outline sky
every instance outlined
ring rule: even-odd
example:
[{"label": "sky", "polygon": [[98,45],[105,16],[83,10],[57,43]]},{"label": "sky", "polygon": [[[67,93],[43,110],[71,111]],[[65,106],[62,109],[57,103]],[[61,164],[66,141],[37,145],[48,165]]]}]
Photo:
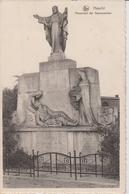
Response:
[{"label": "sky", "polygon": [[[68,7],[68,29],[69,33],[66,48],[65,54],[67,58],[75,60],[77,63],[77,67],[86,67],[88,66],[97,69],[99,72],[100,86],[101,96],[113,96],[117,94],[121,95],[124,90],[124,82],[125,44],[123,11],[123,7],[121,1],[113,1],[112,3],[109,1],[75,1],[49,1],[30,1],[8,1],[0,1],[0,67],[2,88],[8,87],[11,88],[16,84],[16,79],[15,75],[20,75],[25,73],[38,72],[39,70],[39,62],[47,61],[50,54],[51,49],[46,40],[43,25],[39,24],[33,17],[33,14],[38,14],[41,16],[51,16],[51,7],[54,5],[58,5],[60,12],[63,12],[65,7]],[[83,5],[88,5],[91,11],[93,7],[99,7],[103,6],[107,12],[113,12],[109,15],[106,14],[100,15],[75,14],[75,12],[83,12]]]}]

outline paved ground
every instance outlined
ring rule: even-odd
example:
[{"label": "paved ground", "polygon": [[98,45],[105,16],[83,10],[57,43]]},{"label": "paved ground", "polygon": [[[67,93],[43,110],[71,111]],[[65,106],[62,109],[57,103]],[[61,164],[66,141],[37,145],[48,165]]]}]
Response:
[{"label": "paved ground", "polygon": [[20,176],[5,175],[3,179],[4,181],[4,188],[115,188],[119,187],[119,183],[117,180],[111,179],[107,179],[100,177],[91,176],[91,175],[86,177],[78,178],[78,180],[74,180],[74,178],[71,178],[67,176],[63,175],[63,178],[62,175],[46,175],[38,177],[34,177]]}]

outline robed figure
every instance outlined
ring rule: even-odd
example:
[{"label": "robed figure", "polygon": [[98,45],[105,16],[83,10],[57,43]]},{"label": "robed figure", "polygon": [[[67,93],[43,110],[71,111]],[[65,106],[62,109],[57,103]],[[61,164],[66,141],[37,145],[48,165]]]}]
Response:
[{"label": "robed figure", "polygon": [[52,49],[52,50],[51,54],[58,53],[63,53],[65,51],[67,36],[68,35],[67,26],[68,22],[67,17],[67,9],[66,7],[63,13],[60,13],[57,6],[53,6],[52,9],[52,15],[49,17],[41,17],[37,15],[34,15],[35,18],[39,20],[37,21],[42,24],[44,24],[44,27],[46,35],[46,39],[50,45]]},{"label": "robed figure", "polygon": [[95,126],[100,125],[97,121],[94,115],[94,113],[91,106],[90,95],[90,86],[89,81],[86,74],[85,70],[79,70],[78,72],[79,76],[79,80],[76,86],[73,87],[69,94],[70,96],[70,101],[73,107],[77,110],[78,110],[79,114],[79,123],[80,125],[84,125]]}]

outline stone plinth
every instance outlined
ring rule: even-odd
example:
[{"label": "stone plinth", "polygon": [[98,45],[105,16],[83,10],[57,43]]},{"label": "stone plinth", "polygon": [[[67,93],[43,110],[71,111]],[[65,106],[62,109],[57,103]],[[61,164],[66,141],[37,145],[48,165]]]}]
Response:
[{"label": "stone plinth", "polygon": [[43,96],[41,102],[46,105],[51,109],[55,111],[62,111],[66,113],[69,117],[74,118],[75,118],[75,111],[70,103],[69,92],[71,87],[70,84],[70,71],[68,71],[72,68],[76,68],[76,62],[72,60],[68,59],[64,59],[66,60],[55,61],[43,63],[40,63],[40,74],[39,87],[40,91],[43,91]]},{"label": "stone plinth", "polygon": [[61,53],[55,53],[51,54],[48,58],[48,61],[57,61],[65,59],[65,55],[62,51]]},{"label": "stone plinth", "polygon": [[39,73],[25,74],[19,77],[18,96],[17,113],[20,125],[22,123],[24,127],[15,133],[18,140],[19,148],[23,148],[26,152],[31,153],[33,149],[41,153],[48,152],[57,152],[66,153],[71,152],[73,155],[73,151],[76,150],[78,155],[80,151],[83,154],[92,154],[96,153],[99,149],[99,143],[101,138],[99,133],[93,128],[95,127],[90,127],[88,123],[84,126],[70,127],[65,127],[57,128],[51,127],[43,128],[39,126],[35,120],[35,114],[34,110],[30,110],[30,106],[32,109],[32,96],[35,92],[40,91],[43,93],[40,99],[40,104],[45,105],[54,111],[61,111],[69,116],[71,119],[79,121],[79,110],[75,109],[71,103],[70,98],[70,91],[73,87],[79,85],[81,78],[79,72],[80,70],[84,71],[89,83],[89,89],[90,105],[92,109],[95,116],[96,117],[98,109],[101,105],[98,70],[93,69],[88,67],[80,68],[76,68],[76,62],[70,59],[64,59],[57,61],[51,61],[40,63]]},{"label": "stone plinth", "polygon": [[68,59],[63,59],[65,60],[53,61],[46,62],[42,62],[38,65],[40,65],[39,67],[39,71],[42,72],[59,70],[65,69],[76,68],[76,62],[74,60]]},{"label": "stone plinth", "polygon": [[31,153],[32,153],[32,149],[41,153],[50,152],[57,152],[66,153],[71,152],[73,155],[73,151],[76,150],[78,155],[80,151],[83,154],[88,154],[95,153],[99,150],[100,134],[95,130],[94,130],[88,126],[78,126],[80,127],[75,127],[49,128],[23,128],[19,131],[16,132],[16,136],[18,139],[19,148],[23,148],[26,152]]}]

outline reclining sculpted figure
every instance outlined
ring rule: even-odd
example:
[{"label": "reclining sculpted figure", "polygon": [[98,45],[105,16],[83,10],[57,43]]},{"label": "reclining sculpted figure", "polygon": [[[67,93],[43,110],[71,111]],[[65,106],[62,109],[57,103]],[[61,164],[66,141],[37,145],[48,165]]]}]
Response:
[{"label": "reclining sculpted figure", "polygon": [[36,124],[43,127],[52,127],[69,126],[76,126],[78,123],[78,121],[75,121],[70,118],[67,114],[62,111],[54,111],[52,110],[47,106],[41,103],[40,100],[43,94],[40,91],[36,93],[31,96],[31,107],[33,108],[35,115]]}]

